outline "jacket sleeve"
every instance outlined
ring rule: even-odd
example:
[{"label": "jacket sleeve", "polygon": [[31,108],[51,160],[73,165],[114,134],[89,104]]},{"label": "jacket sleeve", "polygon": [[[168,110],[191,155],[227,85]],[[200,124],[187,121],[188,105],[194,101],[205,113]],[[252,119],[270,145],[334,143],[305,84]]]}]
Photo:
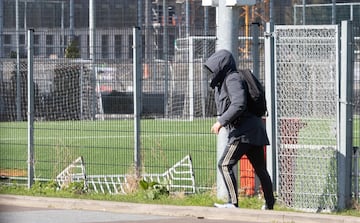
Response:
[{"label": "jacket sleeve", "polygon": [[245,84],[244,79],[243,81],[238,73],[231,73],[233,74],[229,74],[225,80],[226,89],[228,98],[230,99],[230,104],[228,108],[218,119],[218,120],[222,126],[225,126],[229,124],[240,117],[244,112],[246,110],[247,104],[247,93]]}]

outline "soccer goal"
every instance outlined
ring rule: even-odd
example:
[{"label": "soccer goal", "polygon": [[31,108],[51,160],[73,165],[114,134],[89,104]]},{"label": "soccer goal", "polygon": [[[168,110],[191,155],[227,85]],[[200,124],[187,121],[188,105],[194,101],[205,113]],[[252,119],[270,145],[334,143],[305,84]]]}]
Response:
[{"label": "soccer goal", "polygon": [[[89,61],[83,60],[72,60],[56,59],[50,60],[41,58],[37,58],[34,62],[34,96],[35,118],[38,120],[80,120],[93,118],[99,111],[99,95],[96,94],[96,86],[93,76],[92,67]],[[21,60],[19,66],[20,79],[17,76],[17,67],[14,60],[3,61],[3,76],[1,94],[4,102],[2,106],[1,119],[6,121],[19,120],[25,120],[27,112],[27,89],[26,85],[27,79],[27,61]]]},{"label": "soccer goal", "polygon": [[197,117],[206,117],[211,116],[214,111],[213,94],[212,89],[210,89],[208,84],[209,78],[204,71],[203,66],[204,60],[210,55],[215,52],[215,37],[197,36],[190,36],[192,37],[180,38],[175,41],[175,61],[173,65],[170,79],[169,96],[169,102],[168,113],[170,117],[178,117],[185,119],[192,120]]}]

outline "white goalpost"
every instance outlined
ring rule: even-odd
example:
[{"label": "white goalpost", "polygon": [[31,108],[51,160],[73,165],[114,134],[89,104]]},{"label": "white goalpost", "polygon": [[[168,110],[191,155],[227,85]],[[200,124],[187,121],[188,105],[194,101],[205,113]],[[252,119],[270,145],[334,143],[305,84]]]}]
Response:
[{"label": "white goalpost", "polygon": [[207,58],[211,53],[215,52],[215,37],[203,36],[190,36],[192,37],[180,38],[175,41],[175,61],[171,81],[173,83],[170,88],[169,116],[176,116],[178,113],[181,119],[192,120],[197,117],[205,117],[211,112],[211,108],[207,107],[211,95],[211,91],[208,87],[208,78],[203,71],[204,58]]}]

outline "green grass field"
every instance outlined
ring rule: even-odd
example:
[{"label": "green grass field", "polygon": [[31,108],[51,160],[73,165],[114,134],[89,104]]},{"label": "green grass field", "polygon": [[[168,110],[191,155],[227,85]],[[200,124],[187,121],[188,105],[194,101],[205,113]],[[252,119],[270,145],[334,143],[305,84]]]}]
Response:
[{"label": "green grass field", "polygon": [[[46,122],[36,122],[34,127],[35,137],[34,147],[36,164],[35,171],[36,176],[42,178],[50,178],[54,177],[73,160],[80,156],[84,157],[87,175],[104,174],[124,174],[132,171],[134,156],[134,135],[133,120],[107,120],[105,121],[68,121]],[[192,121],[148,120],[141,120],[141,160],[144,173],[163,173],[186,155],[191,154],[196,178],[202,185],[211,186],[215,183],[216,159],[216,136],[210,133],[210,129],[213,119]],[[0,149],[1,158],[0,169],[27,169],[27,122],[1,122],[0,127],[1,134]]]},{"label": "green grass field", "polygon": [[[284,198],[284,201],[292,207],[313,210],[318,210],[326,209],[335,210],[337,203],[337,160],[338,154],[336,138],[336,130],[332,120],[319,120],[310,119],[301,121],[307,124],[299,131],[298,145],[291,144],[287,145],[282,145],[279,153],[278,160],[280,170],[279,173],[279,189],[280,197]],[[354,120],[353,141],[354,146],[359,146],[360,138],[360,125],[359,118]]]},{"label": "green grass field", "polygon": [[353,119],[353,145],[358,147],[360,150],[360,116],[358,116]]},{"label": "green grass field", "polygon": [[[127,119],[123,120],[71,121],[35,122],[35,140],[34,144],[35,158],[35,175],[39,178],[54,178],[62,170],[78,157],[83,155],[88,175],[103,174],[124,174],[133,172],[134,146],[133,119]],[[186,155],[191,154],[197,186],[212,187],[216,181],[216,136],[210,133],[210,128],[214,119],[199,119],[191,121],[152,119],[141,120],[141,159],[143,172],[150,173],[163,173]],[[0,122],[0,169],[12,169],[27,170],[27,122]],[[331,123],[327,121],[313,121],[307,120],[307,126],[301,129],[299,143],[313,144],[317,145],[322,144],[328,140],[332,131]],[[354,145],[360,146],[360,117],[354,120]]]}]

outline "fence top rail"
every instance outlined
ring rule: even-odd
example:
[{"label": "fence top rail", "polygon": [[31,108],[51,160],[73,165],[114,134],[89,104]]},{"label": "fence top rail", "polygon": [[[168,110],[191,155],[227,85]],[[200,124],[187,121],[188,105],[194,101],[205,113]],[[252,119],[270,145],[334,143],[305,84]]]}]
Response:
[{"label": "fence top rail", "polygon": [[338,27],[338,25],[276,25],[275,28],[276,30],[283,29],[333,29]]},{"label": "fence top rail", "polygon": [[[334,5],[331,3],[326,3],[324,4],[304,4],[306,5],[302,4],[294,4],[293,8],[301,8],[305,6],[306,7],[326,7]],[[360,5],[360,3],[336,3],[336,6],[347,6]]]},{"label": "fence top rail", "polygon": [[[188,36],[190,37],[177,38],[176,41],[180,41],[193,40],[215,40],[218,38],[215,36]],[[251,36],[240,36],[239,35],[238,40],[251,40],[254,38]],[[263,36],[259,36],[259,39],[263,40],[264,38]]]}]

